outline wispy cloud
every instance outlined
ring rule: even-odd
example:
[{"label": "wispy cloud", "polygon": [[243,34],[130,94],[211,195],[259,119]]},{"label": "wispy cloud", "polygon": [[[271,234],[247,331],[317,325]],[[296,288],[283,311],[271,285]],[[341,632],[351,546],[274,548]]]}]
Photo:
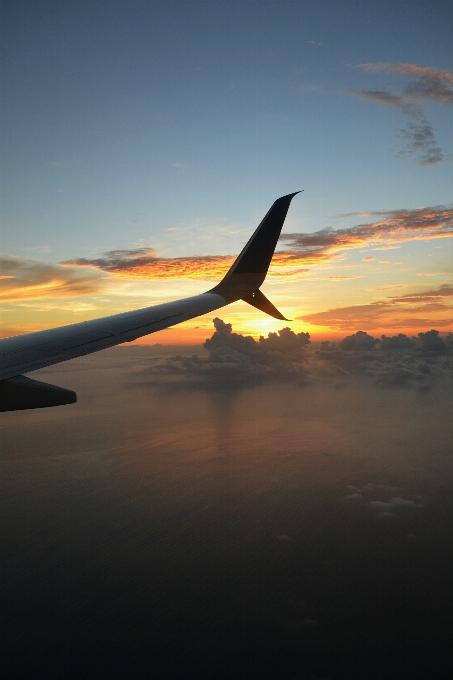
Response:
[{"label": "wispy cloud", "polygon": [[437,301],[446,298],[453,298],[453,285],[447,284],[443,284],[438,289],[413,293],[409,293],[405,295],[396,296],[392,296],[391,299],[394,302],[412,302],[421,301],[425,302],[430,301]]},{"label": "wispy cloud", "polygon": [[[453,236],[453,206],[437,206],[410,210],[403,210],[367,213],[368,216],[380,216],[381,220],[340,230],[324,229],[313,233],[283,234],[279,240],[287,247],[274,255],[269,275],[274,277],[296,278],[309,271],[306,266],[322,263],[338,257],[346,251],[367,246],[389,243],[393,244],[413,240],[423,240]],[[77,268],[92,268],[122,277],[149,279],[196,279],[212,281],[222,278],[236,257],[227,255],[196,256],[176,258],[162,258],[149,246],[140,245],[130,250],[116,250],[110,251],[97,258],[77,258],[60,263],[62,267]],[[368,256],[363,261],[375,261],[374,257]]]},{"label": "wispy cloud", "polygon": [[0,282],[0,294],[2,301],[7,302],[30,299],[61,298],[87,296],[99,293],[104,287],[104,278],[96,272],[84,272],[22,258],[10,256],[0,258],[0,267],[4,274]]},{"label": "wispy cloud", "polygon": [[418,123],[408,122],[406,128],[401,128],[395,137],[405,141],[406,145],[396,154],[397,158],[402,158],[412,156],[418,154],[418,161],[420,165],[432,165],[447,159],[444,155],[440,147],[436,145],[436,142],[433,129],[425,118]]},{"label": "wispy cloud", "polygon": [[369,330],[384,328],[431,328],[435,326],[442,328],[451,327],[453,323],[453,305],[451,301],[453,294],[453,285],[444,285],[435,290],[425,291],[389,297],[367,304],[341,307],[306,315],[297,318],[311,324],[323,326],[338,330],[352,331],[360,327]]},{"label": "wispy cloud", "polygon": [[[118,250],[110,251],[98,258],[78,258],[60,263],[64,267],[76,268],[80,267],[96,269],[114,274],[118,276],[147,279],[195,279],[213,281],[222,278],[235,260],[235,256],[223,255],[181,257],[177,258],[162,258],[153,250],[147,247],[138,247],[130,250]],[[299,258],[292,253],[277,253],[273,258],[271,276],[292,276],[304,273],[309,270],[297,268]]]},{"label": "wispy cloud", "polygon": [[[392,245],[409,241],[453,237],[453,206],[436,206],[409,210],[400,210],[381,212],[369,212],[366,216],[378,216],[382,218],[374,222],[361,224],[345,229],[335,230],[330,227],[311,234],[282,234],[281,239],[297,257],[299,262],[316,263],[327,261],[348,250],[386,243]],[[363,261],[374,261],[375,257],[367,256]]]},{"label": "wispy cloud", "polygon": [[[105,289],[109,280],[114,278],[171,280],[196,279],[216,282],[221,279],[234,261],[235,256],[225,255],[196,256],[176,258],[163,258],[149,245],[140,244],[131,249],[113,250],[94,258],[77,258],[53,265],[13,256],[5,257],[0,261],[3,277],[0,281],[0,288],[3,299],[8,301],[34,299],[47,299],[93,295]],[[409,241],[445,238],[453,236],[453,206],[436,206],[416,209],[366,213],[370,217],[380,217],[376,221],[338,230],[329,228],[312,233],[283,234],[280,239],[283,249],[274,255],[268,276],[288,280],[299,280],[311,271],[309,267],[342,258],[349,250],[368,248],[374,246],[386,248]],[[329,275],[320,277],[310,277],[318,280],[345,281],[357,278],[357,275]],[[377,262],[371,255],[362,258],[366,262]],[[101,271],[110,276],[103,277]]]},{"label": "wispy cloud", "polygon": [[385,73],[404,78],[411,79],[408,84],[399,91],[392,92],[387,89],[350,90],[349,93],[365,101],[393,107],[409,119],[406,127],[400,129],[396,135],[396,139],[403,141],[403,147],[396,153],[397,158],[415,158],[420,165],[432,165],[449,159],[437,144],[432,126],[426,117],[423,103],[429,101],[449,105],[453,104],[453,72],[403,63],[397,64],[382,62],[357,65],[360,69],[373,73]]},{"label": "wispy cloud", "polygon": [[210,279],[221,278],[235,259],[231,256],[198,256],[175,258],[162,258],[153,250],[148,247],[139,247],[129,250],[117,250],[109,251],[97,258],[78,258],[61,263],[62,267],[75,268],[91,268],[125,277],[149,279]]},{"label": "wispy cloud", "polygon": [[358,68],[369,72],[394,74],[405,78],[409,78],[413,79],[406,87],[400,95],[408,100],[419,101],[430,100],[448,104],[453,104],[453,72],[446,70],[437,69],[432,67],[421,67],[413,64],[403,63],[394,64],[385,62],[359,64]]}]

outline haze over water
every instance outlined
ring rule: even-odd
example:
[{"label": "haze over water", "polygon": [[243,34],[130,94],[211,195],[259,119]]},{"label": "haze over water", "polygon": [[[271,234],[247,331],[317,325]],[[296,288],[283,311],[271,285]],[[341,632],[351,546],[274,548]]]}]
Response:
[{"label": "haze over water", "polygon": [[451,658],[453,555],[451,536],[453,469],[452,454],[451,389],[441,380],[429,390],[378,387],[358,377],[325,381],[312,378],[304,382],[220,387],[150,380],[150,368],[169,355],[193,354],[194,348],[121,347],[40,372],[42,379],[77,390],[77,405],[2,415],[1,464],[3,634],[8,678],[40,677],[71,678],[362,678],[449,677]]}]

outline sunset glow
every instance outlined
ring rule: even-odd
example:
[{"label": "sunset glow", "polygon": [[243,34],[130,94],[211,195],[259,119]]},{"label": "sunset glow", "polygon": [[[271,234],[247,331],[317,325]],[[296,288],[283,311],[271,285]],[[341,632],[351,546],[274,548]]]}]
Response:
[{"label": "sunset glow", "polygon": [[[125,108],[125,130],[140,129],[148,153],[143,157],[141,142],[130,141],[136,157],[131,186],[122,166],[129,167],[128,157],[117,147],[118,169],[109,170],[109,146],[116,133],[103,131],[97,152],[86,147],[82,158],[74,141],[70,155],[60,146],[38,160],[30,157],[23,189],[14,181],[5,198],[0,287],[2,299],[1,335],[5,337],[144,307],[203,292],[222,279],[274,200],[289,191],[304,189],[293,201],[263,290],[288,319],[292,329],[323,339],[363,329],[378,334],[395,332],[414,333],[433,326],[443,333],[453,330],[452,284],[453,237],[453,207],[451,203],[451,136],[446,135],[453,97],[453,71],[413,60],[385,60],[378,49],[375,59],[348,58],[332,87],[327,73],[317,71],[324,45],[308,40],[304,49],[304,69],[290,59],[280,72],[284,85],[272,82],[285,104],[282,110],[274,98],[251,151],[247,146],[252,137],[247,120],[236,118],[242,106],[256,107],[255,100],[231,83],[225,86],[223,105],[210,105],[216,128],[199,127],[203,106],[184,120],[184,133],[174,148],[172,133],[160,129],[166,117],[166,94],[161,91],[159,103],[150,102],[150,111],[156,104],[162,114],[150,127],[133,108]],[[278,322],[239,302],[224,311],[237,330],[256,336],[277,329]],[[210,316],[137,341],[141,343],[199,344],[213,321]],[[202,102],[217,86],[204,83],[203,69],[189,72]],[[386,150],[377,129],[392,122],[401,126],[393,132],[392,147]],[[161,161],[155,163],[153,179],[147,184],[150,160],[162,137],[167,140]],[[215,180],[209,169],[219,162],[228,176],[228,184]],[[226,143],[218,131],[229,129],[224,106],[236,122]],[[53,135],[44,121],[35,126],[34,137]],[[291,116],[288,129],[268,122],[284,114]],[[270,54],[264,60],[270,81],[277,62]],[[262,142],[275,137],[286,150],[282,157],[279,148]],[[298,117],[307,106],[310,123],[300,126]],[[280,170],[265,171],[268,152]],[[307,76],[319,72],[320,85],[307,85]],[[200,149],[212,147],[222,152],[214,158]],[[120,103],[124,96],[111,85]],[[234,145],[234,156],[229,157],[229,143]],[[240,76],[233,68],[232,83]],[[66,107],[59,115],[71,117]],[[17,150],[9,157],[12,168]],[[38,206],[36,196],[46,196]],[[181,98],[183,110],[188,94]],[[429,116],[437,114],[435,126]],[[15,130],[15,118],[8,123]]]}]

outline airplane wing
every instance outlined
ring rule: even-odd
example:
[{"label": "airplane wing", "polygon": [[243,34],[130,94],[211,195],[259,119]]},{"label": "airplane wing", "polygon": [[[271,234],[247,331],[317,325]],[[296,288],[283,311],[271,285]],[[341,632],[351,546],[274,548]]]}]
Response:
[{"label": "airplane wing", "polygon": [[31,379],[22,374],[136,339],[213,311],[241,299],[276,318],[285,319],[259,289],[265,278],[291,201],[297,192],[276,200],[222,281],[206,293],[164,304],[39,332],[0,340],[0,411],[18,410],[74,403],[77,398],[73,391]]}]

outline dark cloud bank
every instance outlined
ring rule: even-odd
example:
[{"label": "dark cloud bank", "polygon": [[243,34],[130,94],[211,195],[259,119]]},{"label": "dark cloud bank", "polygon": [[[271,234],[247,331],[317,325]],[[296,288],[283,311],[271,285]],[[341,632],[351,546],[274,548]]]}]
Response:
[{"label": "dark cloud bank", "polygon": [[337,342],[323,342],[312,347],[309,333],[295,333],[287,327],[258,340],[233,332],[231,325],[216,317],[214,321],[215,333],[203,344],[208,356],[176,356],[162,360],[155,365],[144,370],[143,375],[154,384],[229,390],[269,383],[293,383],[301,385],[313,382],[329,382],[339,386],[356,377],[367,379],[381,387],[408,387],[423,390],[429,389],[435,382],[453,377],[453,333],[442,338],[437,330],[420,332],[416,338],[401,334],[376,338],[361,330]]}]

